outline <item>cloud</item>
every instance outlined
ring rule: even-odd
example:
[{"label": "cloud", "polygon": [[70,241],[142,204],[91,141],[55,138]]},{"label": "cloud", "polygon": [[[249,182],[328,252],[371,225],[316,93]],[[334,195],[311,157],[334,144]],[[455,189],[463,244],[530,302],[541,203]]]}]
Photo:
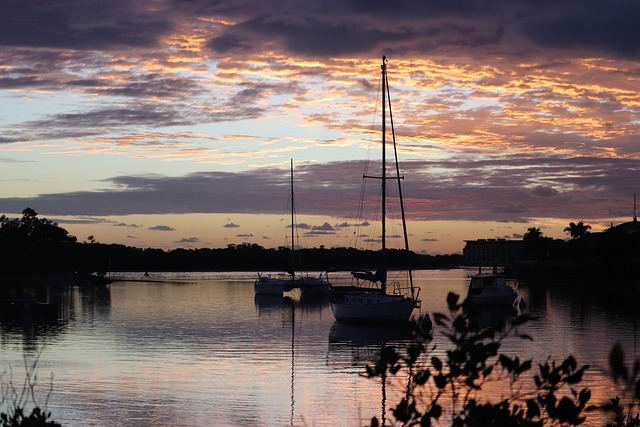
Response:
[{"label": "cloud", "polygon": [[184,238],[177,241],[175,242],[178,243],[198,243],[202,241],[199,238],[195,237],[191,237],[189,238]]},{"label": "cloud", "polygon": [[137,224],[136,224],[116,223],[112,225],[115,227],[125,227],[136,228],[140,228],[144,226]]},{"label": "cloud", "polygon": [[243,238],[250,238],[254,237],[254,235],[250,233],[246,234],[238,234],[234,237]]},{"label": "cloud", "polygon": [[313,229],[315,231],[334,231],[334,228],[328,223],[326,222],[320,226],[314,226]]},{"label": "cloud", "polygon": [[[406,194],[414,203],[408,203],[406,215],[410,219],[430,220],[525,221],[534,218],[584,218],[587,211],[591,218],[609,218],[612,211],[628,211],[636,188],[634,183],[640,168],[640,161],[632,159],[522,155],[507,155],[497,158],[478,160],[464,156],[444,160],[424,160],[403,162],[406,179]],[[282,214],[282,199],[287,197],[288,169],[265,168],[245,172],[198,172],[176,177],[157,175],[135,176],[117,176],[104,181],[107,185],[103,191],[86,191],[46,194],[25,198],[0,198],[0,212],[20,212],[28,205],[49,215],[105,216],[138,214],[245,213]],[[364,169],[362,162],[354,161],[300,166],[301,177],[297,185],[297,213],[347,218],[356,213],[360,179],[355,171]],[[318,226],[301,222],[297,228],[306,230],[334,228],[328,223]],[[543,204],[528,196],[533,192],[539,196],[548,196]],[[280,194],[282,198],[264,197],[265,194]],[[541,187],[539,181],[548,182]]]},{"label": "cloud", "polygon": [[159,225],[151,227],[150,226],[149,230],[160,231],[176,231],[176,229],[169,226],[163,225]]},{"label": "cloud", "polygon": [[223,225],[223,228],[236,228],[240,227],[240,225],[233,223],[228,223]]}]

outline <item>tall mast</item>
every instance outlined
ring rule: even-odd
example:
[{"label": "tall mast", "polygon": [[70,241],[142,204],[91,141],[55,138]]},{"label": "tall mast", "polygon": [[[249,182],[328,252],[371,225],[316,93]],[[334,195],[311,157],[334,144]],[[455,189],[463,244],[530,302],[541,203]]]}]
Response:
[{"label": "tall mast", "polygon": [[382,226],[382,237],[381,241],[382,259],[382,270],[384,274],[381,287],[383,292],[386,292],[386,253],[385,255],[386,247],[386,87],[387,79],[386,56],[383,55],[381,68],[382,70],[382,146],[382,169],[381,173],[382,185],[382,202],[381,206]]},{"label": "tall mast", "polygon": [[[403,193],[401,181],[405,178],[400,175],[397,147],[393,119],[388,79],[385,74],[385,79],[388,103],[389,103],[389,114],[393,146],[393,150],[395,163],[395,178],[397,181],[402,223],[405,248],[408,257],[410,251],[409,246],[406,218],[404,206]],[[414,290],[412,272],[411,268],[408,268],[408,273],[409,281],[412,297],[414,297]]]},{"label": "tall mast", "polygon": [[637,222],[636,205],[636,195],[634,192],[634,201],[633,218],[633,222]]},{"label": "tall mast", "polygon": [[291,260],[292,263],[291,268],[291,273],[293,277],[295,274],[295,231],[296,227],[295,220],[295,206],[294,202],[293,171],[293,159],[290,159],[290,193],[291,201],[290,199],[291,207],[291,249],[292,253]]}]

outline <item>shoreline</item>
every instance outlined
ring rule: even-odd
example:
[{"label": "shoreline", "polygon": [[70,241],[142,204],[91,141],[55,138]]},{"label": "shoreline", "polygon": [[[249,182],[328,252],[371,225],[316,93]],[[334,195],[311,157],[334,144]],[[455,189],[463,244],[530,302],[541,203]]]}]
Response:
[{"label": "shoreline", "polygon": [[21,275],[4,275],[0,276],[0,288],[21,287],[63,286],[72,285],[104,285],[110,283],[110,279],[92,274],[71,273],[60,272],[56,273],[29,274]]}]

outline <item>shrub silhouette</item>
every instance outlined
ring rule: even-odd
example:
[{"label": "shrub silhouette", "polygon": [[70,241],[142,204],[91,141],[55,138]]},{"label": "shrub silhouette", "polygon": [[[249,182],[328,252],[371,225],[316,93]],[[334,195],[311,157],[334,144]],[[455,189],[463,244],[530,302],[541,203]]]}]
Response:
[{"label": "shrub silhouette", "polygon": [[[5,383],[4,378],[7,371],[0,373],[0,427],[60,427],[62,425],[51,420],[51,413],[40,407],[36,400],[36,394],[35,390],[37,381],[36,368],[39,357],[39,355],[31,365],[28,364],[25,355],[25,377],[23,385],[21,389],[16,388],[11,378]],[[30,414],[26,408],[30,403],[32,407]],[[46,401],[44,407],[46,409]]]},{"label": "shrub silhouette", "polygon": [[[501,345],[508,336],[531,341],[531,336],[519,332],[519,327],[533,319],[529,314],[518,315],[505,326],[479,326],[472,306],[460,301],[458,295],[450,292],[447,298],[449,314],[435,313],[434,323],[444,329],[442,333],[452,345],[442,356],[419,329],[419,325],[414,325],[414,337],[402,353],[391,346],[384,346],[375,365],[366,367],[366,377],[386,380],[387,376],[408,375],[409,379],[405,396],[391,410],[395,420],[405,426],[451,425],[456,427],[515,426],[537,427],[546,426],[576,426],[585,422],[588,412],[598,409],[613,412],[613,418],[607,426],[639,427],[640,421],[636,410],[640,397],[640,361],[636,360],[631,369],[626,366],[621,346],[616,345],[611,352],[610,363],[613,378],[623,385],[623,394],[630,403],[624,408],[618,396],[605,405],[589,405],[591,394],[589,388],[578,388],[589,365],[579,366],[571,355],[560,363],[550,360],[537,365],[537,373],[533,373],[533,361],[520,359],[500,352]],[[481,393],[484,386],[497,381],[501,385],[502,397],[491,400]],[[380,426],[381,420],[373,417],[370,426]],[[524,384],[525,378],[533,383]]]}]

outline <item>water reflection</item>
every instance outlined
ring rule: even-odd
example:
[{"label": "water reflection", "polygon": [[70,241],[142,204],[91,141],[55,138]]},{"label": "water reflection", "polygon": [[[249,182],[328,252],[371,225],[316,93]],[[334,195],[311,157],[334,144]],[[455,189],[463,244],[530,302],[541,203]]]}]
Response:
[{"label": "water reflection", "polygon": [[[55,373],[54,390],[49,406],[56,420],[66,426],[105,425],[114,419],[139,421],[139,425],[151,425],[155,416],[175,425],[364,425],[374,416],[390,417],[387,407],[398,403],[406,391],[407,378],[364,379],[365,365],[375,363],[383,344],[402,347],[411,336],[402,330],[335,323],[326,300],[305,298],[295,291],[278,298],[255,298],[252,275],[246,273],[161,275],[155,272],[147,280],[139,273],[130,281],[118,281],[107,287],[52,287],[33,291],[43,300],[58,302],[60,312],[54,322],[0,322],[0,361],[20,367],[24,348],[32,352],[42,349],[42,377]],[[504,341],[504,349],[539,362],[550,356],[557,361],[572,353],[581,364],[591,364],[584,381],[593,389],[595,404],[602,397],[610,397],[607,365],[608,351],[615,341],[622,341],[629,357],[637,357],[640,339],[635,331],[638,314],[575,288],[521,284],[520,289],[528,301],[528,310],[538,318],[523,327],[523,332],[533,336],[535,343],[520,340]],[[423,290],[424,311],[447,313],[446,297],[449,291],[464,295],[468,279],[463,271],[418,272],[417,283]],[[435,355],[441,356],[451,345],[436,326],[431,344]],[[510,318],[509,312],[490,310],[480,316],[489,325]]]},{"label": "water reflection", "polygon": [[28,312],[17,315],[5,313],[0,318],[0,335],[3,343],[22,343],[23,351],[27,354],[33,354],[46,345],[55,341],[61,336],[68,332],[70,326],[80,318],[84,321],[91,321],[97,319],[104,320],[108,319],[110,307],[110,290],[107,285],[85,286],[54,286],[30,285],[20,285],[20,290],[31,294],[38,302],[45,303],[53,309],[47,312]]},{"label": "water reflection", "polygon": [[471,319],[481,328],[493,328],[499,331],[503,331],[509,323],[518,313],[518,311],[509,305],[474,305],[468,313]]}]

